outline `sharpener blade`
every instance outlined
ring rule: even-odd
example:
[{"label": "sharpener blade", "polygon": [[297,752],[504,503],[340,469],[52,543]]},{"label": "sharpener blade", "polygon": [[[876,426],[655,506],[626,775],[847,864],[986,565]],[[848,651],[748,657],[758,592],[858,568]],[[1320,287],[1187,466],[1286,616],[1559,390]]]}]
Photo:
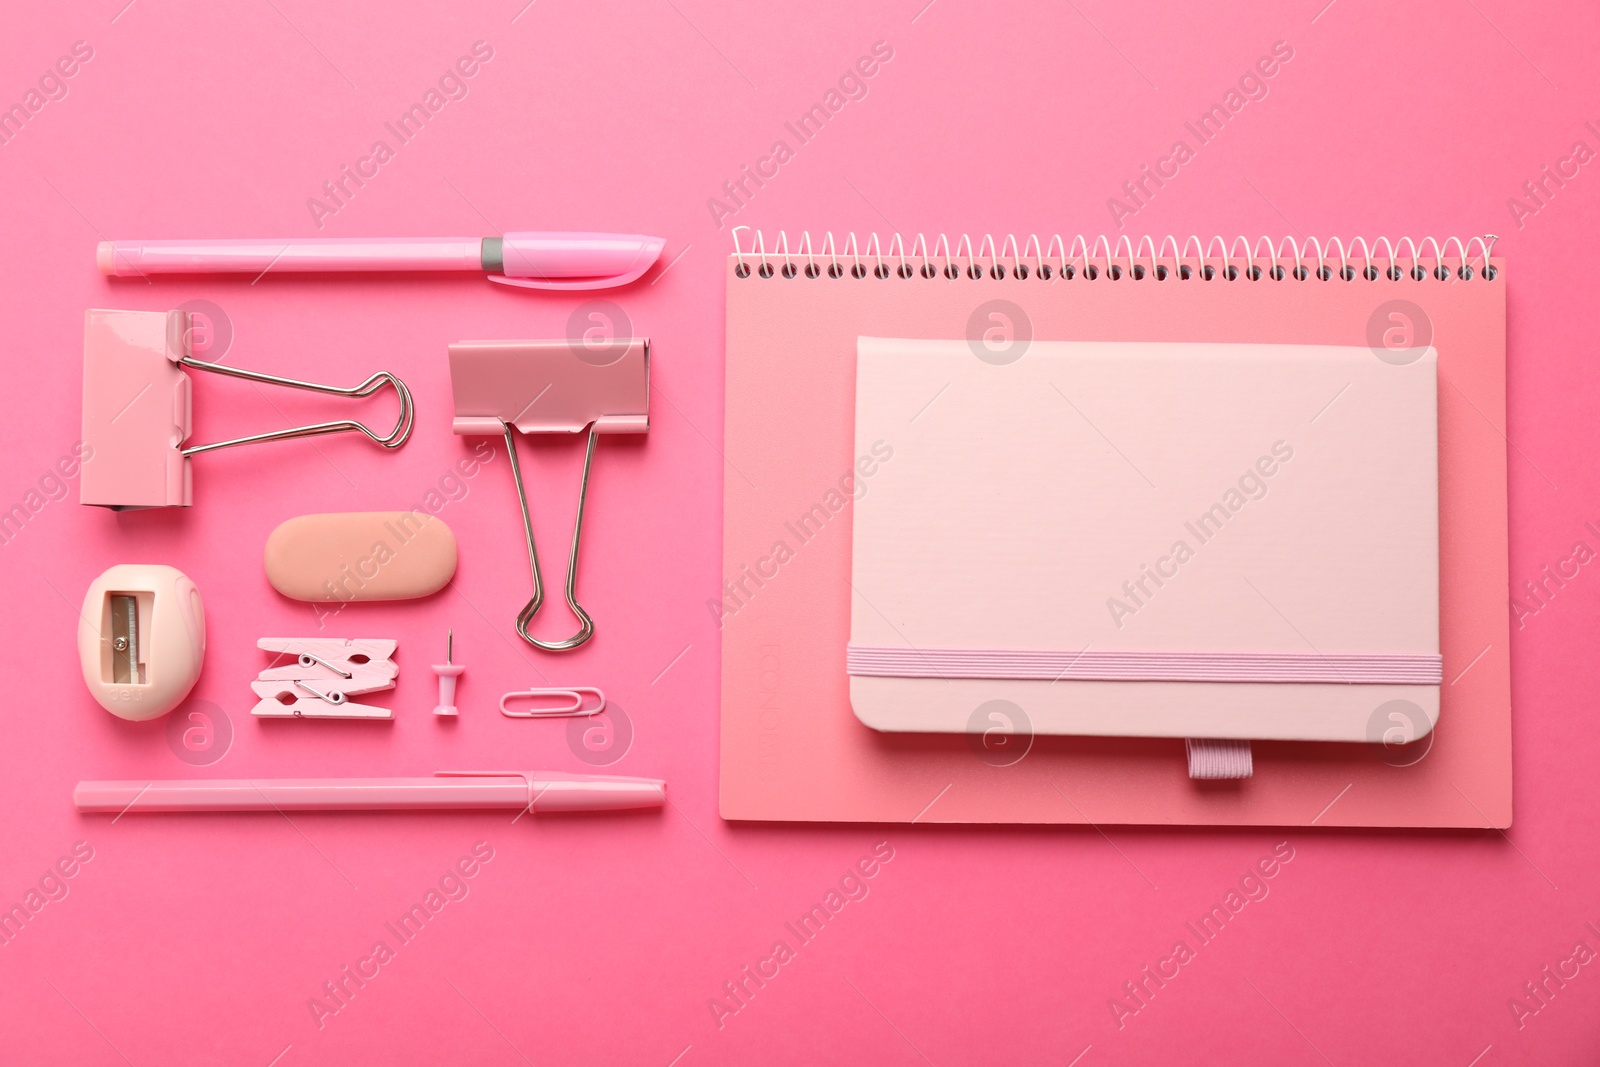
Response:
[{"label": "sharpener blade", "polygon": [[137,681],[137,666],[139,661],[137,603],[136,597],[125,595],[112,595],[111,603],[112,683],[131,684]]}]

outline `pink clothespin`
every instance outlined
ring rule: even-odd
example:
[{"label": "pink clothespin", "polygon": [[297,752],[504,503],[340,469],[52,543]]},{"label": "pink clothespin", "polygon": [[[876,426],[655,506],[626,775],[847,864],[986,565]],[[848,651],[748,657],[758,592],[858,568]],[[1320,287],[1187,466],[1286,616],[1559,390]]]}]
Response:
[{"label": "pink clothespin", "polygon": [[[593,620],[575,599],[576,572],[587,485],[597,437],[601,434],[646,432],[648,428],[648,339],[621,339],[593,348],[580,341],[480,341],[451,344],[449,354],[455,414],[453,429],[459,435],[503,435],[520,502],[533,582],[533,595],[517,616],[516,631],[529,643],[545,651],[566,651],[580,646],[594,634]],[[532,637],[527,628],[543,601],[543,587],[528,502],[517,456],[513,430],[528,434],[575,434],[588,430],[578,506],[572,535],[565,588],[566,602],[582,626],[574,636],[553,643]]]},{"label": "pink clothespin", "polygon": [[298,717],[321,718],[392,719],[392,710],[350,702],[348,697],[392,689],[399,670],[391,659],[398,642],[379,639],[302,639],[268,638],[258,641],[259,649],[295,657],[293,664],[264,670],[250,686],[259,699],[252,711],[254,716],[287,718]]}]

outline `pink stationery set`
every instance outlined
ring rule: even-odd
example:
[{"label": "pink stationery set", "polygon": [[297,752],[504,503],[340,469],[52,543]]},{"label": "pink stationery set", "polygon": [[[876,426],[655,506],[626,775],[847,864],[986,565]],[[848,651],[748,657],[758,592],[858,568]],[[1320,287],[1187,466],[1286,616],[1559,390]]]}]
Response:
[{"label": "pink stationery set", "polygon": [[933,243],[895,238],[833,244],[766,234],[729,256],[724,578],[721,808],[724,818],[754,820],[1451,826],[1509,825],[1510,755],[1504,411],[1504,269],[1485,239],[1365,244],[1048,242]]},{"label": "pink stationery set", "polygon": [[[389,451],[400,450],[412,435],[417,413],[410,386],[386,370],[350,386],[319,384],[204,359],[205,306],[164,311],[89,309],[84,320],[80,503],[122,512],[195,506],[194,458],[221,448],[352,432]],[[590,470],[599,434],[645,434],[649,426],[648,339],[608,336],[598,344],[585,337],[459,341],[437,356],[449,365],[454,434],[503,439],[521,510],[532,594],[514,618],[515,633],[540,652],[565,653],[586,644],[597,627],[577,599],[579,546]],[[522,232],[487,238],[248,239],[100,243],[95,261],[105,275],[295,271],[485,271],[491,280],[521,289],[588,290],[626,285],[649,271],[663,247],[662,239],[637,235]],[[516,770],[439,771],[432,777],[82,781],[73,795],[81,812],[125,812],[473,809],[508,807],[547,812],[658,808],[666,802],[661,780]],[[118,718],[139,723],[171,714],[201,736],[214,736],[212,713],[187,701],[203,671],[207,638],[205,601],[195,581],[168,563],[139,560],[115,564],[90,583],[79,616],[77,643],[84,684],[99,705]],[[282,501],[286,515],[261,548],[262,565],[271,588],[286,599],[330,606],[329,617],[354,601],[420,601],[453,583],[461,545],[435,509],[396,498],[400,510],[292,514],[292,500]],[[316,633],[256,640],[273,661],[249,684],[257,720],[294,720],[309,745],[328,720],[360,721],[377,730],[394,721],[397,639],[324,633],[320,616]],[[190,442],[196,391],[190,372],[359,400],[387,390],[399,404],[396,422],[385,433],[347,417],[199,444]],[[581,627],[559,641],[538,636],[530,629],[546,598],[517,444],[518,434],[585,439],[579,500],[566,562],[564,597]],[[501,714],[514,719],[590,718],[606,711],[604,692],[589,684],[506,691],[499,701]],[[490,713],[481,707],[462,715],[455,688],[466,667],[456,660],[453,627],[440,634],[445,662],[430,665],[439,689],[431,720],[453,731]],[[140,531],[137,518],[120,532]]]}]

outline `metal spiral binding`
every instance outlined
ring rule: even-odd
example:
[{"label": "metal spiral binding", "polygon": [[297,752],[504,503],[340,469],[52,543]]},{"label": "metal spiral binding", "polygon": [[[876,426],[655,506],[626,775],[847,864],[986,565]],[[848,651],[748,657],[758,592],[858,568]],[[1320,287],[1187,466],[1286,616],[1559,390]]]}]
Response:
[{"label": "metal spiral binding", "polygon": [[[948,236],[940,233],[931,247],[924,234],[917,233],[909,251],[900,233],[889,237],[887,252],[877,233],[869,234],[864,251],[854,231],[847,234],[841,250],[829,230],[818,249],[807,230],[792,251],[787,233],[780,230],[769,254],[763,232],[737,225],[733,230],[736,277],[926,279],[1060,279],[1205,280],[1345,280],[1494,280],[1499,271],[1490,261],[1496,234],[1446,240],[1378,237],[1370,244],[1359,236],[1349,241],[1283,238],[1275,247],[1270,238],[1235,238],[1231,244],[1218,235],[1205,242],[1192,234],[1180,244],[1175,236],[1134,240],[1125,234],[1113,242],[1103,234],[1091,242],[1079,233],[1069,243],[1056,233],[1046,246],[1035,233],[1022,243],[1011,233],[999,241],[986,233],[975,250],[969,235],[962,234],[953,251]],[[749,250],[742,247],[740,233],[748,230],[754,235]],[[1454,270],[1449,252],[1455,245]]]}]

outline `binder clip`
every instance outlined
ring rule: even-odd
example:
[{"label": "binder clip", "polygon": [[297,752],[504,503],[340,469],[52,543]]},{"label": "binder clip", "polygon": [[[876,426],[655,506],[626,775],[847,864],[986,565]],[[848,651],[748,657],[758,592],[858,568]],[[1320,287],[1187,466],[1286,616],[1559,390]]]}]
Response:
[{"label": "binder clip", "polygon": [[[200,361],[191,357],[189,315],[183,311],[153,312],[90,309],[85,316],[83,439],[93,450],[94,462],[85,464],[80,479],[80,503],[119,510],[192,505],[191,457],[203,452],[259,442],[356,431],[387,449],[399,448],[409,437],[413,422],[413,403],[408,387],[390,372],[379,371],[358,386],[346,388],[312,383]],[[359,421],[339,420],[273,431],[202,445],[184,445],[192,428],[191,382],[183,367],[264,383],[354,398],[369,396],[388,384],[400,399],[400,416],[392,431],[381,436]]]},{"label": "binder clip", "polygon": [[[454,406],[453,431],[459,435],[503,435],[520,503],[534,592],[515,620],[518,635],[538,649],[555,652],[578,648],[594,634],[593,620],[577,601],[575,591],[580,539],[589,474],[598,435],[648,431],[648,339],[617,340],[600,354],[562,340],[459,342],[448,347]],[[588,430],[565,585],[566,603],[580,622],[579,632],[561,641],[543,641],[529,634],[528,626],[542,605],[544,592],[527,495],[518,460],[514,433],[575,435]]]},{"label": "binder clip", "polygon": [[257,642],[260,649],[296,657],[291,665],[264,670],[250,686],[259,699],[251,713],[257,717],[292,718],[392,719],[392,710],[349,702],[349,697],[393,689],[399,668],[390,659],[398,644],[393,640],[361,639],[354,640],[266,638]]}]

